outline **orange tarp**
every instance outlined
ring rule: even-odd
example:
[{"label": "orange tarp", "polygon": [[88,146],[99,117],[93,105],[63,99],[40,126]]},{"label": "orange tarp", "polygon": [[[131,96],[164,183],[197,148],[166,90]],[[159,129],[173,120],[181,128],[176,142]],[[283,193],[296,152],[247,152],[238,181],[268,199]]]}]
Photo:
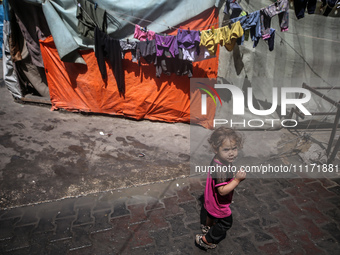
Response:
[{"label": "orange tarp", "polygon": [[[142,62],[141,66],[131,61],[131,54],[127,53],[122,61],[125,72],[125,97],[119,95],[115,79],[111,67],[106,60],[106,65],[108,78],[106,82],[102,79],[93,50],[80,50],[79,52],[85,61],[87,65],[63,62],[60,59],[52,37],[49,37],[40,43],[50,94],[53,109],[62,108],[71,111],[77,111],[101,113],[116,115],[121,115],[137,119],[146,119],[170,122],[190,122],[190,78],[173,74],[169,76],[162,74],[160,78],[156,78],[156,72],[154,64],[147,64]],[[218,24],[217,8],[211,8],[192,19],[180,25],[195,30],[208,29],[210,24]],[[218,51],[217,57],[199,62],[194,62],[193,77],[198,78],[216,78],[218,67]],[[213,115],[209,113],[207,119],[197,120],[197,124],[207,127],[211,127]],[[200,98],[200,93],[195,92],[193,96]],[[173,31],[171,34],[176,35],[177,31]],[[213,106],[208,109],[216,110]]]}]

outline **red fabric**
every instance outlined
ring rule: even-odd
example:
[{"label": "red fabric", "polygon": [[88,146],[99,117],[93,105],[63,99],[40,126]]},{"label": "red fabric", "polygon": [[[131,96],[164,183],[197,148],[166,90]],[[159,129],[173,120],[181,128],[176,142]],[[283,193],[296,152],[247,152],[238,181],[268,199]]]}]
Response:
[{"label": "red fabric", "polygon": [[[127,53],[123,62],[123,67],[125,71],[125,97],[120,96],[117,87],[110,65],[106,62],[108,78],[106,83],[102,80],[95,55],[93,50],[78,51],[84,59],[87,65],[63,62],[60,59],[52,37],[39,42],[45,67],[52,105],[52,109],[62,108],[71,111],[78,111],[102,113],[116,115],[121,115],[137,119],[146,119],[170,122],[190,122],[190,79],[186,76],[178,76],[173,73],[170,77],[163,74],[157,79],[155,66],[144,63],[139,67],[137,63],[131,62],[131,54]],[[209,29],[208,25],[218,23],[217,9],[214,7],[202,13],[196,17],[182,24],[183,27],[198,30]],[[193,77],[202,77],[216,78],[218,69],[218,51],[217,57],[199,62],[194,62]],[[209,114],[196,121],[196,123],[211,129],[213,114]],[[209,109],[215,111],[215,105],[208,99]],[[196,91],[192,98],[200,99],[200,92]],[[169,34],[175,35],[177,30]]]}]

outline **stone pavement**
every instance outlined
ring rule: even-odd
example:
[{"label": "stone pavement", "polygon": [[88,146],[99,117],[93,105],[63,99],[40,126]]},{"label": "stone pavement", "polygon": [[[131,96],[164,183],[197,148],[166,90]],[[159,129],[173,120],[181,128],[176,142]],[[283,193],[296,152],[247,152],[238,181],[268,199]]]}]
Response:
[{"label": "stone pavement", "polygon": [[[200,211],[205,179],[196,177],[187,177],[170,181],[78,197],[69,198],[35,205],[14,208],[0,211],[0,254],[57,254],[80,255],[134,254],[203,254],[207,252],[195,247],[194,240],[195,233],[200,233]],[[225,240],[221,242],[215,250],[209,250],[208,254],[309,254],[340,254],[340,179],[304,179],[300,178],[284,179],[262,179],[248,178],[237,188],[232,206],[234,222]]]}]

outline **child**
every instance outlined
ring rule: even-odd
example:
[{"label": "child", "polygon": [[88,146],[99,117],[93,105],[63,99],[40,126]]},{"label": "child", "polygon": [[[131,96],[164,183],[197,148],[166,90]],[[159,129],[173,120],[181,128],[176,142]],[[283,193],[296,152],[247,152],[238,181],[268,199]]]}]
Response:
[{"label": "child", "polygon": [[[242,137],[232,129],[224,127],[220,127],[214,131],[208,140],[215,154],[215,155],[210,165],[215,166],[215,172],[208,173],[204,196],[204,207],[207,213],[206,225],[202,227],[202,232],[205,234],[196,234],[196,243],[201,247],[207,249],[216,248],[216,244],[217,244],[226,237],[226,232],[232,225],[232,215],[229,206],[232,201],[233,191],[246,176],[246,173],[242,170],[241,170],[234,174],[231,170],[232,163],[236,158],[238,154],[238,149],[242,147]],[[224,169],[224,171],[217,171],[216,169]]]}]

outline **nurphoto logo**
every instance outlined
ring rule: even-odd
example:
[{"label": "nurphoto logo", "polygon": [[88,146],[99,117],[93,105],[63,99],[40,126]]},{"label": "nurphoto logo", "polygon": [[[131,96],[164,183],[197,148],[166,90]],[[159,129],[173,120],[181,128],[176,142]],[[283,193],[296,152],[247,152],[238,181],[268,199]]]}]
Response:
[{"label": "nurphoto logo", "polygon": [[[200,107],[200,113],[203,117],[208,114],[208,96],[212,99],[217,110],[218,105],[216,97],[222,107],[222,102],[221,98],[225,98],[231,95],[232,101],[232,116],[225,116],[229,118],[216,118],[213,115],[213,125],[214,129],[218,125],[228,125],[231,127],[249,127],[258,128],[264,126],[265,123],[271,125],[273,128],[275,123],[280,123],[282,127],[294,127],[298,124],[296,120],[292,119],[264,119],[263,116],[268,116],[277,111],[279,106],[281,116],[286,116],[288,106],[295,107],[301,111],[305,115],[312,115],[304,105],[311,99],[311,92],[307,89],[295,87],[283,87],[281,88],[273,87],[270,100],[271,106],[266,109],[256,109],[253,100],[254,97],[253,92],[253,88],[248,87],[246,93],[237,86],[229,84],[217,84],[215,79],[215,84],[209,85],[202,78],[198,81],[194,81],[194,86],[191,86],[191,93],[198,89],[201,93],[200,100],[200,105],[194,105],[194,107]],[[241,121],[235,121],[230,117],[245,115],[245,109],[246,105],[250,113],[257,116],[262,116],[262,118],[256,119],[244,119]],[[294,95],[300,94],[299,98],[290,98]]]},{"label": "nurphoto logo", "polygon": [[215,98],[209,90],[210,90],[216,95],[219,100],[219,101],[222,106],[222,101],[219,95],[215,89],[215,88],[209,85],[202,82],[197,82],[197,83],[202,85],[207,88],[204,88],[200,87],[199,89],[205,92],[206,93],[202,93],[201,98],[202,102],[201,113],[202,115],[206,115],[207,113],[207,94],[211,97],[215,104],[216,107],[217,105],[217,103]]}]

